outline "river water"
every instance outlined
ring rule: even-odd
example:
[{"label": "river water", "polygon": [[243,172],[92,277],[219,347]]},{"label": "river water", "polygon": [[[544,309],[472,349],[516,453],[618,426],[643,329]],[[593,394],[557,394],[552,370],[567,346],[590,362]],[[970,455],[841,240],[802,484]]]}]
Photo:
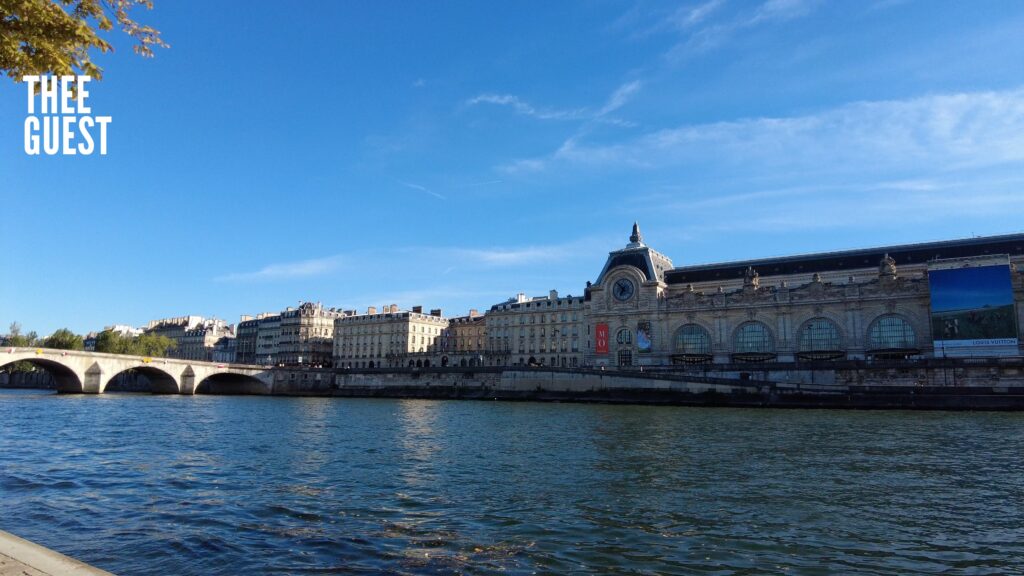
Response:
[{"label": "river water", "polygon": [[529,574],[540,573],[729,574],[1024,574],[1024,414],[767,410],[455,401],[189,396],[114,394],[91,396],[0,390],[0,528],[119,574]]}]

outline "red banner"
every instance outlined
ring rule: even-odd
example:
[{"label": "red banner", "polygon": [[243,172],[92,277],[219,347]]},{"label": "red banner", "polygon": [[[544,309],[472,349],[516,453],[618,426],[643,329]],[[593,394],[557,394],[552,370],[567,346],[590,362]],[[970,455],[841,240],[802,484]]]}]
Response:
[{"label": "red banner", "polygon": [[596,347],[595,353],[605,355],[609,353],[608,340],[608,324],[596,324],[596,337],[595,341]]}]

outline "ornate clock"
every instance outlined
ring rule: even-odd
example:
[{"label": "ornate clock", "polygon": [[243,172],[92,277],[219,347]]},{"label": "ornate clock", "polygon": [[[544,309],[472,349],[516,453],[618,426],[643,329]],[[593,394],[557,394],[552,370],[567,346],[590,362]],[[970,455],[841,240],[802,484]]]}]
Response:
[{"label": "ornate clock", "polygon": [[627,301],[634,295],[634,285],[632,281],[626,278],[620,278],[613,284],[612,291],[615,298],[620,301]]}]

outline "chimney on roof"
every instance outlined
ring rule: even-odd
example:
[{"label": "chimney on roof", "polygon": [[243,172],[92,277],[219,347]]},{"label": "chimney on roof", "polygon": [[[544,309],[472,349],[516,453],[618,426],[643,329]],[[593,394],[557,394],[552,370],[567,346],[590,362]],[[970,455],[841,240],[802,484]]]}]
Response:
[{"label": "chimney on roof", "polygon": [[432,316],[437,317],[441,317],[442,315],[442,310],[440,309],[431,309],[430,314]]},{"label": "chimney on roof", "polygon": [[522,303],[526,301],[527,299],[525,293],[521,292],[517,294],[516,301],[518,303]]},{"label": "chimney on roof", "polygon": [[415,313],[422,314],[423,307],[421,305],[419,306],[413,306],[412,308],[412,312]]},{"label": "chimney on roof", "polygon": [[469,313],[469,317],[471,317],[471,318],[479,316],[479,313],[477,309],[470,309]]},{"label": "chimney on roof", "polygon": [[549,299],[552,300],[557,300],[558,298],[558,294],[557,290],[550,290],[549,293]]},{"label": "chimney on roof", "polygon": [[390,307],[390,312],[393,313],[397,313],[399,310],[397,304],[391,304]]},{"label": "chimney on roof", "polygon": [[372,315],[376,314],[377,310],[376,307],[371,306],[367,308],[367,315]]}]

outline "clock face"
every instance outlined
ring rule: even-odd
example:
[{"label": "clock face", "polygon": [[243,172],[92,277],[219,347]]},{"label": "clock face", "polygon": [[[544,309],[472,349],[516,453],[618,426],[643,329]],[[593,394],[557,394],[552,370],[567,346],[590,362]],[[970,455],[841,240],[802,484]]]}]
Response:
[{"label": "clock face", "polygon": [[625,301],[631,298],[634,292],[634,285],[629,279],[621,278],[614,283],[612,291],[615,298],[621,301]]}]

